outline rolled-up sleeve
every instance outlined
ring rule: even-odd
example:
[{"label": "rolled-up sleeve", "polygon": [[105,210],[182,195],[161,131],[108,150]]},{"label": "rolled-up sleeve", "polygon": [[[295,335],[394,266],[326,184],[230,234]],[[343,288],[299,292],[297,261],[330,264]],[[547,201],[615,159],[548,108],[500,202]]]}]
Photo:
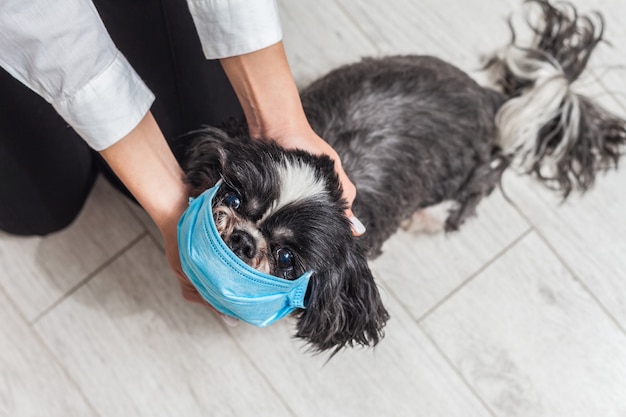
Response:
[{"label": "rolled-up sleeve", "polygon": [[277,5],[275,0],[187,0],[205,55],[206,59],[216,59],[239,55],[255,51],[277,43],[282,39],[282,33]]},{"label": "rolled-up sleeve", "polygon": [[148,111],[154,99],[153,94],[114,45],[95,8],[90,0],[65,0],[61,1],[39,0],[1,0],[0,5],[0,64],[5,70],[49,102],[56,110],[86,141],[93,149],[102,150],[112,145],[132,130]]}]

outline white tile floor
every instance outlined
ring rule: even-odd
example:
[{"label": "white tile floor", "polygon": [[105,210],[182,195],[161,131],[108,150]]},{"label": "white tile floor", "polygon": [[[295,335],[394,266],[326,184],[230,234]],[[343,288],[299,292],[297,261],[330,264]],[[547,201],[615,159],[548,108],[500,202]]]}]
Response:
[{"label": "white tile floor", "polygon": [[[0,233],[0,416],[295,416],[590,417],[626,417],[626,169],[604,175],[591,193],[564,203],[531,181],[508,173],[504,185],[512,205],[497,192],[483,203],[477,216],[459,233],[447,236],[415,236],[401,231],[385,245],[385,254],[372,264],[392,316],[385,340],[374,350],[345,351],[330,361],[307,354],[299,343],[291,339],[292,324],[287,320],[263,330],[244,325],[230,329],[202,308],[183,302],[165,262],[160,241],[145,214],[130,205],[104,181],[99,181],[82,215],[69,229],[45,238],[15,238]],[[425,53],[440,56],[470,71],[480,66],[479,57],[509,40],[505,18],[522,3],[516,0],[437,0],[287,1],[280,1],[286,47],[297,81],[303,85],[335,66],[364,56],[397,53]],[[612,47],[603,46],[594,60],[585,88],[615,112],[626,116],[626,29],[622,22],[626,9],[624,0],[598,0],[596,7],[605,13]]]}]

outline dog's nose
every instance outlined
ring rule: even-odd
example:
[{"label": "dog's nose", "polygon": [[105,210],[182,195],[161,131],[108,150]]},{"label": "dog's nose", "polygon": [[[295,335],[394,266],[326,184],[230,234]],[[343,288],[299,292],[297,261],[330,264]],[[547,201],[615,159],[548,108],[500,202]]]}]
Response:
[{"label": "dog's nose", "polygon": [[228,240],[227,245],[238,257],[247,262],[255,257],[257,248],[255,239],[248,233],[242,230],[234,230],[231,234]]}]

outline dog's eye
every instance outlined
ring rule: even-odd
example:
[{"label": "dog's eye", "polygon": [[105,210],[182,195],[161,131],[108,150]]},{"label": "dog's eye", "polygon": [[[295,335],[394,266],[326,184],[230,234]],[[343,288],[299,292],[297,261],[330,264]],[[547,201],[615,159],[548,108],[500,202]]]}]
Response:
[{"label": "dog's eye", "polygon": [[289,270],[294,268],[295,262],[295,257],[293,253],[289,249],[283,248],[279,248],[276,253],[277,261],[277,266],[282,270]]},{"label": "dog's eye", "polygon": [[224,204],[231,208],[236,210],[237,209],[241,206],[241,201],[240,197],[236,192],[232,191],[227,191],[229,192],[225,193],[223,198]]}]

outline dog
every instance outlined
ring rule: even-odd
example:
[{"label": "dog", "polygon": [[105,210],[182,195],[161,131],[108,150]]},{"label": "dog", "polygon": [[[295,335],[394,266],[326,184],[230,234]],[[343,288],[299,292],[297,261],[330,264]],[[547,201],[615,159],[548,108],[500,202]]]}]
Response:
[{"label": "dog", "polygon": [[456,230],[474,213],[477,205],[496,188],[505,169],[518,169],[539,179],[566,198],[573,191],[583,192],[593,186],[598,173],[616,166],[626,144],[626,123],[574,90],[572,85],[582,73],[593,50],[603,38],[604,22],[599,14],[579,16],[573,6],[560,3],[558,7],[544,0],[533,0],[540,13],[538,22],[528,22],[535,35],[530,45],[517,45],[514,29],[511,44],[494,54],[484,68],[494,77],[493,85],[481,86],[457,67],[432,56],[394,56],[367,59],[335,69],[300,91],[304,109],[312,128],[338,152],[345,170],[358,190],[352,209],[368,230],[363,236],[354,237],[344,213],[346,206],[332,160],[325,156],[315,156],[301,150],[285,150],[270,140],[250,139],[244,127],[224,129],[209,127],[188,134],[182,163],[193,197],[223,181],[213,206],[213,215],[222,239],[237,256],[256,269],[291,281],[306,271],[314,271],[306,295],[306,308],[295,311],[297,337],[305,340],[313,351],[338,351],[347,346],[375,346],[384,336],[384,327],[389,317],[367,262],[381,253],[382,244],[410,218],[427,215],[432,208],[444,205],[446,216],[440,227],[448,232]]}]

